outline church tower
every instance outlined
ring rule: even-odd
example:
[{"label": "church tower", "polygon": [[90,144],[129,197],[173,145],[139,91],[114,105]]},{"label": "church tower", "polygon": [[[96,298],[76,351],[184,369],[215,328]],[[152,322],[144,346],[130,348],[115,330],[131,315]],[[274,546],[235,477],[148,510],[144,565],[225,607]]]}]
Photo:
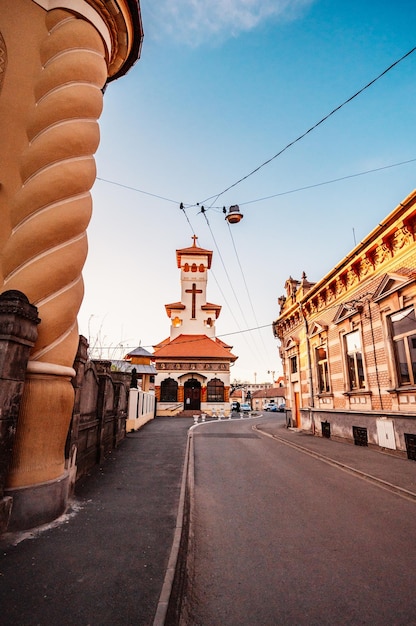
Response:
[{"label": "church tower", "polygon": [[177,267],[180,271],[181,301],[165,305],[166,312],[171,322],[170,337],[156,346],[153,357],[158,372],[155,382],[155,391],[158,402],[158,415],[174,415],[187,410],[192,412],[199,411],[207,413],[229,412],[230,365],[238,358],[231,353],[231,347],[216,337],[216,323],[221,311],[221,306],[207,302],[207,279],[212,260],[212,251],[197,246],[197,238],[194,234],[192,246],[176,250]]},{"label": "church tower", "polygon": [[208,271],[211,267],[212,251],[202,249],[196,245],[197,236],[193,235],[193,246],[176,251],[177,265],[181,272],[181,302],[165,305],[167,314],[171,321],[171,328],[170,337],[172,341],[181,334],[205,334],[210,337],[215,337],[215,322],[221,312],[221,306],[207,303],[206,298],[207,279]]}]

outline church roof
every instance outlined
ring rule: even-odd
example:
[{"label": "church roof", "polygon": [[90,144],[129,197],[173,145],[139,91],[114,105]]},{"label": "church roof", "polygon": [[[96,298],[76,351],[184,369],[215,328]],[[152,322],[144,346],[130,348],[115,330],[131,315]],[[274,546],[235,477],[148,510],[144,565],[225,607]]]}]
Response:
[{"label": "church roof", "polygon": [[177,264],[178,268],[182,267],[181,266],[181,257],[184,255],[196,256],[194,255],[207,256],[208,258],[208,270],[211,266],[212,256],[213,252],[196,246],[196,241],[197,237],[194,235],[194,242],[192,246],[185,248],[176,250]]},{"label": "church roof", "polygon": [[216,338],[216,341],[225,348],[227,348],[231,350],[232,346],[228,344],[227,344],[220,339],[218,338]]},{"label": "church roof", "polygon": [[155,352],[153,356],[154,361],[160,358],[178,358],[225,359],[229,361],[235,361],[238,357],[232,354],[224,342],[218,339],[211,339],[205,335],[184,335],[182,334],[171,341],[166,340],[155,346]]},{"label": "church roof", "polygon": [[180,302],[174,302],[176,303],[165,304],[165,307],[168,317],[170,317],[172,309],[173,310],[183,310],[186,308],[184,304]]},{"label": "church roof", "polygon": [[216,313],[216,318],[218,318],[220,314],[222,307],[223,306],[211,303],[209,303],[207,302],[206,304],[201,306],[201,309],[205,311],[207,311],[214,310]]},{"label": "church roof", "polygon": [[139,346],[132,351],[127,354],[125,358],[129,358],[133,356],[147,357],[151,358],[153,355],[145,349]]},{"label": "church roof", "polygon": [[118,371],[131,373],[134,368],[138,374],[144,374],[153,375],[157,374],[157,370],[153,365],[139,364],[132,364],[131,362],[124,360],[112,360],[111,362],[115,369]]}]

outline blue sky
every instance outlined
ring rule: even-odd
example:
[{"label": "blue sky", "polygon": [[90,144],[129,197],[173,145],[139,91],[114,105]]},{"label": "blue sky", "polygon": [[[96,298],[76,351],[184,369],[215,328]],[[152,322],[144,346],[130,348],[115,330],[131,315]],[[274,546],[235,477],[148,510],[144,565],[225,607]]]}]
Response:
[{"label": "blue sky", "polygon": [[[152,346],[169,335],[169,321],[163,305],[180,299],[180,288],[175,249],[189,246],[194,231],[200,246],[214,251],[207,292],[209,301],[222,305],[216,334],[232,345],[239,358],[232,371],[232,380],[271,381],[269,371],[282,372],[277,343],[270,327],[278,312],[277,298],[284,293],[284,284],[289,275],[299,279],[304,270],[310,282],[319,280],[415,188],[416,144],[416,51],[307,136],[251,176],[216,199],[217,195],[279,152],[415,46],[416,3],[412,1],[254,0],[142,0],[141,7],[145,35],[141,58],[125,77],[107,86],[101,120],[101,144],[96,155],[98,179],[92,191],[94,210],[89,230],[89,255],[84,269],[85,295],[79,317],[80,332],[102,349],[102,357],[119,355],[125,347]],[[231,228],[225,221],[220,207],[239,204],[245,219]],[[208,209],[204,216],[195,205],[200,202]],[[184,214],[179,208],[180,201],[187,207]],[[380,167],[376,172],[354,176]],[[322,184],[343,177],[343,181]]]}]

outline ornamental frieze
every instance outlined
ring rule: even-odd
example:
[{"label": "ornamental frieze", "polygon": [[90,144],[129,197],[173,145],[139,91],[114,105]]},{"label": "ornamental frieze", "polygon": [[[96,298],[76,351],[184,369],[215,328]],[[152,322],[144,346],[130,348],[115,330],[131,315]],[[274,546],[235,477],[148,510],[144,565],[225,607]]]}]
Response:
[{"label": "ornamental frieze", "polygon": [[309,305],[305,310],[311,314],[318,312],[327,306],[327,304],[346,293],[350,289],[354,287],[362,280],[378,269],[385,261],[390,259],[397,252],[403,249],[405,246],[413,243],[414,226],[416,224],[408,222],[403,227],[399,228],[379,243],[371,250],[366,252],[361,258],[357,259],[331,282],[329,286],[324,286],[308,304]]},{"label": "ornamental frieze", "polygon": [[[313,283],[309,297],[308,290],[295,290],[298,282],[291,278],[285,283],[285,287],[288,291],[288,296],[295,296],[295,302],[302,306],[302,313],[306,318],[315,315],[344,298],[351,292],[364,280],[381,271],[383,264],[388,263],[397,255],[401,254],[408,246],[415,246],[416,238],[416,203],[412,208],[413,212],[400,219],[396,218],[395,223],[391,222],[387,228],[381,225],[379,237],[367,241],[367,245],[360,248],[350,257],[346,257],[338,267],[338,272],[333,274],[329,282]],[[299,313],[292,310],[285,315],[285,309],[288,303],[283,295],[279,300],[281,320],[273,326],[275,335],[280,338],[295,328],[299,323]]]},{"label": "ornamental frieze", "polygon": [[169,362],[160,362],[156,364],[156,369],[161,370],[175,371],[180,370],[201,370],[220,371],[224,371],[228,370],[228,365],[225,363],[211,363]]},{"label": "ornamental frieze", "polygon": [[0,31],[0,93],[1,91],[4,80],[7,64],[7,51],[5,41]]},{"label": "ornamental frieze", "polygon": [[392,252],[394,253],[397,251],[401,250],[404,246],[409,244],[411,240],[411,235],[407,227],[403,226],[402,228],[397,230],[394,234],[392,241]]}]

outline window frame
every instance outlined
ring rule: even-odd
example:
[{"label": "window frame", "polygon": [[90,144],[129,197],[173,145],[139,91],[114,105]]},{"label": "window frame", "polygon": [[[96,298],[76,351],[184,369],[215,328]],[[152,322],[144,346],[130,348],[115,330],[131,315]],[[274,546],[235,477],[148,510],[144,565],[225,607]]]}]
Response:
[{"label": "window frame", "polygon": [[[412,339],[416,344],[416,313],[414,305],[411,305],[398,310],[392,313],[388,316],[389,326],[389,331],[393,349],[396,376],[397,382],[399,387],[411,387],[416,386],[416,346],[411,348],[410,343]],[[415,328],[404,332],[395,333],[393,317],[401,315],[403,318],[406,311],[412,311],[415,318]],[[406,359],[405,363],[400,360],[401,356],[399,353],[399,343],[402,347],[402,354]],[[406,365],[407,373],[402,372],[402,365]],[[415,353],[415,357],[412,357],[412,349]],[[409,379],[405,380],[405,376]]]},{"label": "window frame", "polygon": [[[178,402],[178,383],[174,378],[169,377],[161,381],[160,388],[160,402]],[[175,389],[175,393],[171,392]],[[172,393],[165,393],[169,391]]]},{"label": "window frame", "polygon": [[298,356],[296,355],[290,355],[289,357],[289,361],[290,373],[291,375],[299,373],[298,372]]},{"label": "window frame", "polygon": [[[367,383],[365,363],[362,340],[360,329],[357,328],[343,335],[344,348],[343,350],[345,362],[346,374],[349,391],[353,392],[362,391],[367,389]],[[356,335],[359,340],[359,350],[351,351],[348,347],[348,338],[353,335]],[[358,353],[360,355],[359,360],[357,357]],[[360,369],[362,372],[362,376],[360,376]],[[356,379],[357,384],[353,384]]]},{"label": "window frame", "polygon": [[[317,379],[317,383],[318,393],[321,394],[331,393],[331,385],[329,373],[329,367],[327,346],[323,344],[315,347],[315,366]],[[325,353],[325,358],[320,358],[319,352],[323,350]]]},{"label": "window frame", "polygon": [[[224,402],[225,394],[225,387],[224,382],[218,378],[214,378],[207,382],[207,402]],[[210,389],[213,388],[213,391]]]}]

